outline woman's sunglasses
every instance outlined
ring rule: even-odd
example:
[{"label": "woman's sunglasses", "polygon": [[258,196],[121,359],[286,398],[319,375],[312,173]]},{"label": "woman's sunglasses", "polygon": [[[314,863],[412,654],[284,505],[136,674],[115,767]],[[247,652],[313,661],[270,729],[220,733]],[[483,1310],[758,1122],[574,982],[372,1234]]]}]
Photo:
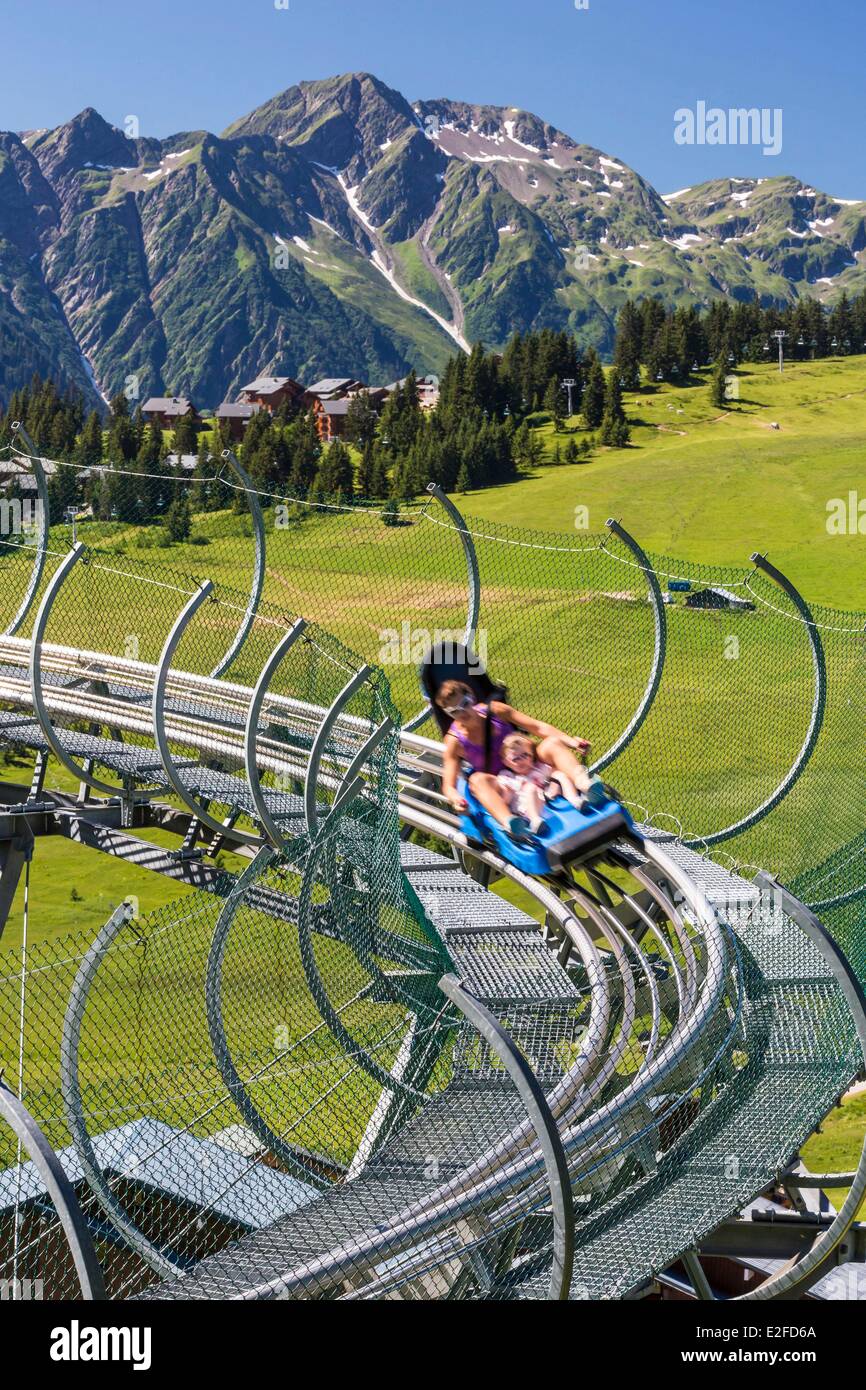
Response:
[{"label": "woman's sunglasses", "polygon": [[474,697],[470,694],[465,694],[456,705],[443,707],[445,713],[451,717],[474,706]]}]

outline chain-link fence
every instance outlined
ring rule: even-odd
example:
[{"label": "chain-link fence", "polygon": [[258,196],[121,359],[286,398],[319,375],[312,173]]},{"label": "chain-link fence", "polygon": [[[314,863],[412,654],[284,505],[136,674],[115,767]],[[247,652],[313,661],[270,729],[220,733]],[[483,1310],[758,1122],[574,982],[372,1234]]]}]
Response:
[{"label": "chain-link fence", "polygon": [[[722,571],[646,555],[622,528],[562,537],[460,517],[441,497],[399,511],[265,497],[263,596],[255,601],[255,525],[240,511],[197,515],[175,571],[152,561],[153,529],[89,522],[86,550],[70,558],[62,528],[53,528],[38,591],[17,634],[0,640],[3,737],[36,748],[48,721],[61,749],[92,786],[159,800],[215,837],[229,829],[250,867],[143,918],[120,909],[94,941],[68,940],[10,954],[0,980],[0,1030],[8,1072],[74,1178],[113,1296],[499,1298],[624,1296],[771,1183],[859,1069],[859,1043],[839,977],[786,912],[753,893],[753,868],[770,868],[821,915],[865,980],[863,718],[864,615],[809,609],[783,577],[761,567]],[[451,858],[400,842],[400,727],[421,708],[416,668],[431,643],[468,636],[517,707],[593,740],[593,756],[650,832],[646,856],[590,863],[562,905],[533,888],[552,953],[531,917],[467,878]],[[1,1278],[51,1267],[49,1297],[76,1296],[74,1269],[60,1256],[59,1221],[13,1142],[2,1159],[8,1186]],[[12,617],[34,581],[20,546],[0,557]],[[33,724],[30,638],[40,650],[41,719]]]}]

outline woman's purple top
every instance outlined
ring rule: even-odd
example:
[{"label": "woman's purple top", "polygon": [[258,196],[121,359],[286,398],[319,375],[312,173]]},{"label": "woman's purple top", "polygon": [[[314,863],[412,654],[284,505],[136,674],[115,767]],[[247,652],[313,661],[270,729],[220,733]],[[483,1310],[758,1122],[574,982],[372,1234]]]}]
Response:
[{"label": "woman's purple top", "polygon": [[[485,743],[477,744],[471,741],[461,727],[455,721],[449,730],[459,742],[464,760],[470,764],[474,771],[482,772],[486,771],[496,776],[502,769],[501,748],[504,740],[513,730],[511,726],[494,715],[487,714],[491,721],[491,732],[489,766],[485,768]],[[474,709],[484,717],[484,712],[488,707],[484,704],[475,704]]]}]

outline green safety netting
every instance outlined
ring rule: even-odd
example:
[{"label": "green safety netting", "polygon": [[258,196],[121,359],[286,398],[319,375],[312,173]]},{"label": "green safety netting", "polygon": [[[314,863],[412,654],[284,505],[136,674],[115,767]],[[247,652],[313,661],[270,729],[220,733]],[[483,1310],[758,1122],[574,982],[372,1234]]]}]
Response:
[{"label": "green safety netting", "polygon": [[[811,608],[753,566],[723,570],[647,555],[616,531],[540,533],[455,515],[435,498],[387,515],[380,508],[266,499],[264,592],[218,701],[194,680],[217,667],[248,617],[254,536],[246,521],[221,512],[195,523],[212,591],[181,630],[163,703],[177,785],[164,788],[178,812],[194,807],[256,835],[241,736],[250,693],[276,643],[300,615],[316,620],[275,667],[255,733],[263,796],[288,842],[277,856],[155,915],[122,923],[100,961],[81,1016],[82,1114],[126,1235],[101,1246],[117,1295],[176,1288],[177,1267],[202,1266],[197,1295],[239,1296],[250,1289],[363,1296],[539,1297],[550,1287],[550,1193],[538,1171],[518,1174],[504,1197],[465,1185],[465,1169],[525,1121],[525,1106],[502,1062],[444,999],[437,981],[458,962],[533,1061],[549,1092],[562,1084],[579,1053],[593,984],[582,962],[510,997],[521,961],[504,956],[498,918],[475,954],[461,957],[442,921],[441,892],[425,913],[401,866],[397,796],[398,740],[391,731],[366,761],[364,797],[327,823],[349,760],[378,725],[411,720],[421,707],[416,668],[431,640],[461,640],[472,608],[471,549],[479,577],[475,646],[517,705],[593,740],[593,757],[658,840],[688,845],[748,883],[757,867],[771,870],[818,913],[866,980],[863,724],[866,615]],[[680,976],[711,974],[705,930],[690,920],[688,944],[653,927],[641,958],[605,960],[614,999],[605,1052],[621,1062],[590,1084],[579,1112],[557,1117],[569,1167],[578,1256],[573,1296],[619,1296],[673,1259],[772,1180],[857,1071],[858,1052],[847,1004],[815,951],[781,912],[760,905],[728,912],[732,932],[706,1028],[671,1073],[653,1055],[685,1020]],[[91,524],[86,555],[61,589],[45,632],[46,645],[111,653],[150,668],[199,584],[143,555],[153,541],[129,528]],[[58,1060],[62,1019],[87,950],[73,942],[8,961],[2,989],[6,1057],[21,1055],[26,1094],[56,1149],[70,1147]],[[56,718],[71,755],[146,789],[152,735],[73,717]],[[305,826],[303,771],[324,713],[366,661],[372,665],[321,747],[318,837]],[[437,1190],[447,1213],[450,1245],[431,1216],[429,1244],[399,1238],[399,1218]],[[357,1266],[334,1255],[378,1217],[388,1237]],[[223,1031],[208,1016],[208,985],[222,931]],[[155,675],[132,670],[123,684],[130,704],[150,705]],[[29,575],[19,546],[2,558],[11,591]],[[129,1177],[123,1147],[139,1144],[149,1181]],[[42,591],[66,549],[63,530],[54,527]],[[89,1191],[79,1186],[95,1222],[111,1226],[111,1208]],[[538,933],[526,916],[510,908],[524,953]],[[4,649],[2,701],[24,666]],[[160,1156],[178,1179],[177,1191],[159,1191]],[[264,1289],[277,1265],[296,1281]],[[404,1057],[413,1080],[388,1088]],[[638,1075],[640,1099],[615,1106]],[[457,928],[487,910],[473,898]],[[591,1126],[613,1106],[610,1132]],[[21,983],[29,1012],[21,1043]],[[46,680],[69,681],[61,660]]]}]

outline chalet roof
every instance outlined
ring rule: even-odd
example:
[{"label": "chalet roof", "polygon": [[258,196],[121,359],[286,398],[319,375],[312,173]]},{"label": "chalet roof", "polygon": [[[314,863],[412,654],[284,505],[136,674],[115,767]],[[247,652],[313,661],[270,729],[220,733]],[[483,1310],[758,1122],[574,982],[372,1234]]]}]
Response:
[{"label": "chalet roof", "polygon": [[152,397],[147,400],[142,407],[142,413],[155,413],[178,416],[187,414],[190,410],[194,410],[191,401],[186,398],[172,397],[168,398],[160,397]]},{"label": "chalet roof", "polygon": [[347,414],[352,403],[351,399],[347,398],[336,400],[326,400],[321,402],[324,413],[328,415],[338,416]]},{"label": "chalet roof", "polygon": [[[36,488],[35,479],[30,466],[27,462],[21,462],[14,458],[0,459],[0,479],[5,481],[14,479],[17,485],[23,489]],[[48,477],[58,472],[58,466],[53,460],[41,458],[43,469]]]},{"label": "chalet roof", "polygon": [[[416,384],[419,390],[423,392],[429,392],[438,389],[439,384],[437,379],[432,376],[422,376],[416,378]],[[408,380],[408,376],[390,383],[382,389],[391,393],[404,386]]]},{"label": "chalet roof", "polygon": [[306,388],[308,394],[315,395],[322,397],[333,395],[339,391],[344,391],[351,387],[362,388],[364,383],[351,378],[325,378]]},{"label": "chalet roof", "polygon": [[235,403],[225,402],[219,406],[216,414],[218,419],[248,419],[260,411],[261,407],[257,404],[245,403]]},{"label": "chalet roof", "polygon": [[287,386],[294,387],[300,391],[302,389],[298,383],[288,376],[276,377],[263,376],[240,388],[241,392],[262,395],[276,394]]}]

